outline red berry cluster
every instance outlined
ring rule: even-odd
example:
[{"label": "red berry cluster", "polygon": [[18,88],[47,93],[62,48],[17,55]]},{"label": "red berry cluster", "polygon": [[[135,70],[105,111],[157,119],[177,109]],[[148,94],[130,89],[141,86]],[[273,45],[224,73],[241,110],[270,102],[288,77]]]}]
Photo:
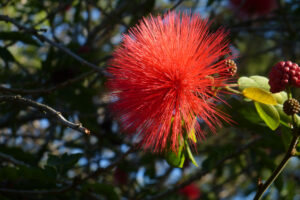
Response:
[{"label": "red berry cluster", "polygon": [[273,93],[275,93],[283,91],[287,86],[291,86],[300,87],[300,68],[297,63],[293,63],[290,61],[282,61],[278,63],[271,69],[271,71],[269,75],[269,85],[271,86],[270,91]]}]

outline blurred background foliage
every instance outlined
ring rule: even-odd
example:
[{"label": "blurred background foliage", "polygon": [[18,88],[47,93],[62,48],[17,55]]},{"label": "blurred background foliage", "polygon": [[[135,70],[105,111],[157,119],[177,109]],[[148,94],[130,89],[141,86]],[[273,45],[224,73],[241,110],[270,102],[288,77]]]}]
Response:
[{"label": "blurred background foliage", "polygon": [[[245,0],[243,5],[239,0],[51,0],[0,0],[0,15],[6,15],[27,28],[34,28],[38,31],[26,31],[2,19],[0,23],[0,95],[19,95],[47,105],[62,113],[70,121],[82,124],[91,131],[90,136],[61,125],[56,120],[35,109],[16,102],[0,102],[0,199],[41,199],[45,200],[64,199],[200,199],[252,199],[256,191],[258,180],[267,178],[283,156],[291,137],[288,128],[281,126],[274,133],[265,125],[256,112],[253,103],[243,101],[237,96],[224,97],[230,106],[219,105],[230,114],[235,123],[218,130],[218,134],[211,134],[205,125],[201,125],[208,133],[206,139],[198,144],[196,159],[199,165],[198,169],[190,163],[186,163],[183,169],[174,168],[169,166],[162,155],[156,155],[132,148],[135,138],[127,137],[119,132],[117,120],[113,119],[108,107],[109,100],[103,73],[84,64],[52,45],[40,39],[37,34],[43,35],[56,43],[61,44],[87,61],[105,69],[112,52],[121,42],[123,34],[143,17],[151,13],[155,15],[171,9],[196,13],[213,20],[213,29],[222,26],[230,31],[229,40],[239,68],[237,76],[260,75],[266,76],[271,67],[280,60],[291,60],[299,64],[300,48],[300,0],[257,1],[251,0],[257,5],[264,2],[265,10],[257,11],[255,6],[249,6]],[[269,189],[265,199],[280,199],[293,200],[300,199],[300,183],[299,159],[294,157],[283,173]],[[268,9],[268,2],[274,2],[273,7]]]}]

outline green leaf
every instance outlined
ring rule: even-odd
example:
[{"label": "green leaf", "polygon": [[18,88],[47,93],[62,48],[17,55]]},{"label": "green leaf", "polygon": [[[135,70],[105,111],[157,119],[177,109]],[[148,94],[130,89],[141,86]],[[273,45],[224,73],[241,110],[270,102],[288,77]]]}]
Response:
[{"label": "green leaf", "polygon": [[192,153],[187,140],[185,140],[185,146],[188,157],[195,166],[198,167],[198,165]]},{"label": "green leaf", "polygon": [[177,153],[176,155],[176,153],[172,151],[168,152],[166,156],[166,160],[170,166],[181,168],[182,168],[185,160],[185,155],[183,151],[182,152],[183,148],[183,144],[179,149]]},{"label": "green leaf", "polygon": [[54,167],[59,173],[63,174],[66,172],[76,164],[80,158],[81,158],[82,154],[73,154],[69,155],[65,153],[61,156],[49,155],[47,162],[47,165],[50,166]]},{"label": "green leaf", "polygon": [[285,91],[283,91],[279,93],[274,93],[272,94],[273,96],[276,100],[278,104],[282,104],[288,99],[287,94]]},{"label": "green leaf", "polygon": [[239,90],[240,89],[242,92],[245,88],[254,87],[255,87],[269,91],[270,87],[268,83],[268,78],[261,76],[253,76],[249,77],[242,77],[238,79]]},{"label": "green leaf", "polygon": [[253,75],[255,76],[250,76],[249,78],[255,81],[259,88],[269,91],[270,87],[268,81],[269,83],[269,79],[263,76]]},{"label": "green leaf", "polygon": [[26,44],[34,45],[36,46],[40,46],[38,42],[37,41],[33,39],[31,35],[20,32],[0,32],[0,40],[4,40],[15,41],[15,42],[20,41]]},{"label": "green leaf", "polygon": [[192,128],[190,132],[188,134],[188,138],[190,139],[195,143],[197,143],[197,140],[195,132],[195,128]]},{"label": "green leaf", "polygon": [[242,77],[238,79],[239,90],[242,91],[246,88],[251,87],[258,87],[258,84],[253,80],[247,77]]},{"label": "green leaf", "polygon": [[[268,83],[268,78],[261,76],[251,76],[249,77],[242,77],[238,79],[239,90],[242,91],[246,89],[247,88],[259,88],[269,93],[270,87]],[[276,100],[278,104],[283,104],[286,99],[287,101],[287,93],[283,91],[279,93],[270,93]]]},{"label": "green leaf", "polygon": [[275,130],[279,125],[280,123],[280,117],[278,112],[277,111],[274,106],[270,105],[263,104],[258,102],[254,102],[256,109],[258,113],[261,118],[271,130]]},{"label": "green leaf", "polygon": [[10,156],[18,160],[31,165],[35,165],[37,164],[37,160],[34,154],[28,153],[30,152],[25,152],[22,148],[16,147],[9,147],[2,145],[0,147],[0,152],[1,152]]},{"label": "green leaf", "polygon": [[0,178],[3,182],[4,181],[14,182],[14,188],[25,188],[23,189],[29,188],[33,188],[37,189],[40,188],[55,187],[56,183],[56,178],[55,174],[51,173],[50,174],[48,170],[37,167],[32,167],[20,166],[16,168],[17,167],[9,167],[8,166],[0,168]]},{"label": "green leaf", "polygon": [[119,200],[120,198],[114,186],[108,184],[100,183],[95,183],[93,184],[85,184],[83,187],[83,191],[90,191],[95,192],[95,193],[100,195],[102,198],[99,199],[103,199],[104,196],[106,198],[104,199],[115,200]]},{"label": "green leaf", "polygon": [[264,104],[275,105],[277,104],[277,102],[275,98],[274,98],[272,94],[264,90],[259,88],[249,87],[250,88],[246,88],[243,90],[243,94],[245,97],[253,100]]}]

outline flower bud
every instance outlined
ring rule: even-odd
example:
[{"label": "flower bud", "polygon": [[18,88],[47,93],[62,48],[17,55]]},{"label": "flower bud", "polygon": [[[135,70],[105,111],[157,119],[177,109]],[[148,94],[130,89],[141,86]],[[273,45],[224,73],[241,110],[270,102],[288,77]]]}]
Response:
[{"label": "flower bud", "polygon": [[227,72],[228,72],[230,76],[234,76],[237,72],[237,66],[234,60],[228,59],[229,60],[225,60],[225,64],[228,69],[227,68]]},{"label": "flower bud", "polygon": [[300,110],[300,105],[298,101],[296,99],[292,98],[293,99],[289,99],[284,102],[283,107],[284,112],[288,115],[290,115],[297,114]]}]

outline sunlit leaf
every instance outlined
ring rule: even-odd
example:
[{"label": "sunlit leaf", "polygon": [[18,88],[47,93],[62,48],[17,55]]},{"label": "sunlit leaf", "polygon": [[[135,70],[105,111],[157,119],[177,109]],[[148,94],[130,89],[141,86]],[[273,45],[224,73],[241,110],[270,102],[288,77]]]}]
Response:
[{"label": "sunlit leaf", "polygon": [[254,87],[258,87],[258,85],[254,80],[247,77],[242,77],[238,79],[239,90],[240,89],[242,92],[245,88]]},{"label": "sunlit leaf", "polygon": [[249,87],[250,88],[245,88],[243,91],[243,95],[247,98],[251,99],[258,102],[271,105],[276,105],[277,103],[276,99],[274,98],[272,94],[264,90],[259,88]]},{"label": "sunlit leaf", "polygon": [[268,83],[268,78],[267,78],[263,76],[252,76],[248,77],[242,77],[238,79],[238,82],[239,88],[241,91],[245,89],[246,88],[251,87],[255,87],[263,89],[268,91],[270,88],[269,84]]},{"label": "sunlit leaf", "polygon": [[257,85],[257,87],[265,90],[269,91],[270,87],[268,81],[269,83],[269,79],[263,76],[260,76],[256,75],[254,76],[250,76],[249,78],[255,81]]},{"label": "sunlit leaf", "polygon": [[282,104],[288,99],[287,94],[285,91],[281,91],[283,92],[277,93],[272,94],[273,96],[276,100],[278,104]]},{"label": "sunlit leaf", "polygon": [[[263,76],[252,76],[248,77],[242,77],[238,79],[239,90],[243,91],[244,90],[247,88],[258,88],[264,90],[265,92],[269,92],[270,88],[269,84],[268,83],[269,79]],[[283,104],[284,102],[287,98],[287,93],[284,91],[283,91],[279,93],[270,93],[276,100],[278,104]],[[249,99],[251,99],[250,97]],[[253,100],[255,100],[254,98]],[[259,102],[261,102],[260,100]],[[264,103],[263,101],[262,103]],[[275,105],[274,103],[273,105]]]},{"label": "sunlit leaf", "polygon": [[267,105],[262,103],[256,102],[254,102],[256,109],[259,115],[270,129],[274,130],[279,126],[280,122],[280,118],[279,114],[273,105]]},{"label": "sunlit leaf", "polygon": [[192,153],[188,143],[186,139],[185,144],[185,146],[188,157],[193,164],[197,167],[198,167],[198,165]]}]

